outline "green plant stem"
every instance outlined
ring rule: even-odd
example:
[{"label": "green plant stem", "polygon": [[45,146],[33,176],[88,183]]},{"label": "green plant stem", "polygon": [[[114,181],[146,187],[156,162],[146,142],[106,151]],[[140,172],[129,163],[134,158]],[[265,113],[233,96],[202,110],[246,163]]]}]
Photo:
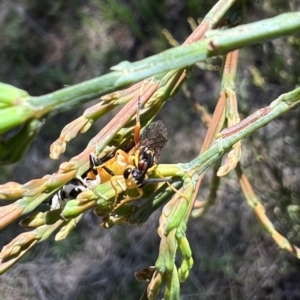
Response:
[{"label": "green plant stem", "polygon": [[276,17],[253,23],[239,26],[232,29],[224,30],[212,30],[206,39],[194,43],[173,48],[137,62],[132,63],[125,61],[112,68],[115,71],[97,78],[86,81],[79,84],[62,89],[47,95],[36,97],[30,97],[27,102],[30,107],[34,108],[38,116],[48,113],[54,109],[66,109],[83,102],[95,99],[105,94],[159,73],[182,68],[192,65],[197,62],[205,60],[206,58],[226,53],[235,49],[293,33],[300,29],[300,12],[293,12],[280,15]]},{"label": "green plant stem", "polygon": [[263,111],[267,112],[262,114],[258,117],[248,122],[247,126],[243,127],[241,126],[238,131],[234,132],[230,135],[226,137],[222,137],[218,138],[211,148],[206,151],[190,162],[183,164],[177,164],[183,171],[188,172],[194,183],[195,184],[201,174],[205,172],[208,167],[221,158],[225,151],[229,151],[234,144],[280,116],[290,110],[295,108],[300,105],[300,87],[292,91],[281,95],[268,106],[257,111],[247,118],[250,120],[251,116],[257,116],[257,112]]}]

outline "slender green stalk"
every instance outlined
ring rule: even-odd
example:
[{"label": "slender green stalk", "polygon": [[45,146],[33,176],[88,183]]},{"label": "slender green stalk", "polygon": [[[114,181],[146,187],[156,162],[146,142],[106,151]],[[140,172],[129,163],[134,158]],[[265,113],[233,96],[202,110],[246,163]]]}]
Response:
[{"label": "slender green stalk", "polygon": [[221,158],[225,151],[229,151],[235,143],[259,129],[288,111],[295,108],[300,105],[300,87],[290,92],[283,94],[275,100],[268,106],[257,111],[241,122],[246,124],[244,127],[240,126],[238,131],[234,132],[234,130],[230,136],[221,135],[224,130],[220,133],[220,138],[216,140],[213,146],[195,159],[188,163],[178,165],[182,170],[188,172],[192,176],[193,182],[196,182],[198,178],[209,166],[220,158]]},{"label": "slender green stalk", "polygon": [[127,61],[122,62],[112,68],[113,72],[94,79],[89,80],[76,85],[65,88],[49,94],[37,97],[29,97],[26,102],[27,109],[34,111],[34,116],[39,117],[56,109],[62,110],[99,97],[114,90],[116,90],[159,73],[166,72],[171,70],[184,68],[213,56],[224,54],[235,49],[293,33],[300,29],[300,12],[293,12],[280,15],[276,17],[249,24],[238,26],[234,28],[226,30],[211,30],[206,39],[194,43],[173,48],[137,62],[131,63]]},{"label": "slender green stalk", "polygon": [[238,26],[234,28],[226,30],[211,30],[206,39],[194,43],[173,48],[135,63],[122,62],[111,69],[124,73],[115,84],[132,83],[138,77],[140,80],[158,73],[175,69],[180,69],[192,65],[198,61],[202,61],[210,57],[227,53],[238,48],[276,38],[296,32],[300,29],[300,12],[287,13],[268,19],[244,25]]}]

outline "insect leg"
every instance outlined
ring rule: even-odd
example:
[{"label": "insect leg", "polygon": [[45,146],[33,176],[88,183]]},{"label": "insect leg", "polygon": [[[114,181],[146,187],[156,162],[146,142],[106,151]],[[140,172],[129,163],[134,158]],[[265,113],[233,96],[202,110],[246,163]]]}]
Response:
[{"label": "insect leg", "polygon": [[115,204],[113,211],[117,210],[119,207],[126,203],[136,200],[141,198],[143,194],[143,190],[140,188],[136,188],[136,189],[138,192],[140,194],[134,197],[127,197],[119,202],[116,206]]},{"label": "insect leg", "polygon": [[[170,188],[176,193],[180,195],[180,196],[184,198],[188,201],[188,199],[186,195],[182,193],[174,187],[172,185],[170,182],[170,180],[168,181],[169,180],[165,180],[165,181]],[[156,171],[158,175],[161,179],[169,179],[164,177],[163,176],[157,169]]]},{"label": "insect leg", "polygon": [[126,191],[126,186],[123,185],[121,181],[124,177],[121,175],[117,176],[113,176],[111,179],[111,183],[113,190],[114,188],[115,193],[114,206],[116,205],[118,199],[118,195],[119,193],[114,183],[115,182],[121,187],[122,191]]},{"label": "insect leg", "polygon": [[90,161],[90,167],[91,169],[94,173],[96,175],[98,174],[97,169],[99,167],[103,168],[109,175],[113,176],[115,175],[113,171],[104,165],[104,164],[94,153],[90,153],[89,157]]}]

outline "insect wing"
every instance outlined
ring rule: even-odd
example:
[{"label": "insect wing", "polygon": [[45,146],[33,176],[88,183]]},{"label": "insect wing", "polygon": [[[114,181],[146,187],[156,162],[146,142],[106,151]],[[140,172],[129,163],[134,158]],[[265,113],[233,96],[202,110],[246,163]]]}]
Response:
[{"label": "insect wing", "polygon": [[143,132],[141,136],[140,142],[138,148],[147,148],[154,151],[155,157],[156,155],[156,160],[159,160],[161,150],[166,144],[168,140],[167,128],[165,126],[162,122],[163,121],[157,121],[152,123],[148,126],[146,128]]}]

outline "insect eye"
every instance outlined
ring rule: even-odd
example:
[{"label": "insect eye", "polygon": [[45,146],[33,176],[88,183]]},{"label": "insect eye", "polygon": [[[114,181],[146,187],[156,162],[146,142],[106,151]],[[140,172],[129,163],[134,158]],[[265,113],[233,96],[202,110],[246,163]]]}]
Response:
[{"label": "insect eye", "polygon": [[128,179],[129,175],[132,173],[132,169],[130,168],[126,168],[124,171],[123,175],[125,179]]}]

